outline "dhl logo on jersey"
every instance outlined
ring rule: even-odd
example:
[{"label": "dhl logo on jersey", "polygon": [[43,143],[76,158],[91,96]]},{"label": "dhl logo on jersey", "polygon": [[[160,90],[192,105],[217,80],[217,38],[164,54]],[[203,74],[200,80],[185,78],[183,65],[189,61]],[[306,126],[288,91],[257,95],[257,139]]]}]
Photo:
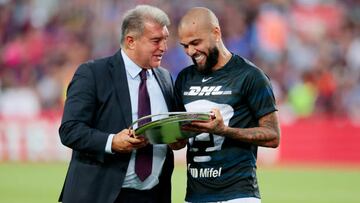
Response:
[{"label": "dhl logo on jersey", "polygon": [[202,86],[204,87],[198,86],[191,86],[189,89],[189,91],[185,91],[184,94],[186,96],[208,96],[212,95],[216,96],[221,95],[231,95],[232,93],[232,91],[231,90],[225,91],[222,90],[222,86]]}]

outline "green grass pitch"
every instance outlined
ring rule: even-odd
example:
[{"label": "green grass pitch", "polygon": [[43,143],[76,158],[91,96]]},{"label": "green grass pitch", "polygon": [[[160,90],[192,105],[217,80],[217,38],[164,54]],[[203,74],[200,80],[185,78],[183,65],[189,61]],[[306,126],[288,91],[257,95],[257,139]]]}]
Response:
[{"label": "green grass pitch", "polygon": [[[261,191],[263,203],[337,203],[341,202],[352,203],[356,203],[360,202],[360,168],[344,168],[338,167],[334,168],[316,167],[265,167],[259,166],[258,173],[259,183]],[[62,186],[67,167],[66,163],[21,163],[0,163],[0,202],[5,203],[46,203],[57,202],[58,195]],[[182,165],[177,165],[173,177],[173,203],[182,203],[184,198],[186,184],[185,167]]]}]

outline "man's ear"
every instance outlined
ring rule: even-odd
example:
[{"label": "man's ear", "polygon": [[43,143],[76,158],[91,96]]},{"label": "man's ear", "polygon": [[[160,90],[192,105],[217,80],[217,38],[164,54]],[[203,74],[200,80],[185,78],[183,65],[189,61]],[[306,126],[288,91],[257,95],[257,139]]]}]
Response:
[{"label": "man's ear", "polygon": [[133,50],[135,47],[136,42],[135,41],[133,36],[128,35],[126,36],[124,42],[125,40],[125,45],[128,49]]},{"label": "man's ear", "polygon": [[217,43],[218,42],[221,40],[221,32],[220,27],[214,27],[213,32],[214,35]]}]

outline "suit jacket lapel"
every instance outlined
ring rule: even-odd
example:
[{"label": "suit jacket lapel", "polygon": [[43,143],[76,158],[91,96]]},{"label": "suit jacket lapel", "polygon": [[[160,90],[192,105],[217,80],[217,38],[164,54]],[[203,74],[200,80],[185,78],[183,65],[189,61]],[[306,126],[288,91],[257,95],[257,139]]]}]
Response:
[{"label": "suit jacket lapel", "polygon": [[115,55],[111,57],[110,61],[110,67],[109,67],[111,74],[112,79],[116,90],[116,94],[119,101],[119,106],[122,110],[123,115],[122,117],[124,120],[126,126],[130,126],[132,122],[131,103],[129,89],[126,75],[125,66],[121,55],[121,51],[119,50]]},{"label": "suit jacket lapel", "polygon": [[171,94],[169,91],[169,88],[172,88],[172,84],[168,84],[166,83],[166,79],[162,73],[156,68],[155,68],[153,69],[152,69],[156,79],[161,89],[165,100],[169,111],[173,110],[172,109]]}]

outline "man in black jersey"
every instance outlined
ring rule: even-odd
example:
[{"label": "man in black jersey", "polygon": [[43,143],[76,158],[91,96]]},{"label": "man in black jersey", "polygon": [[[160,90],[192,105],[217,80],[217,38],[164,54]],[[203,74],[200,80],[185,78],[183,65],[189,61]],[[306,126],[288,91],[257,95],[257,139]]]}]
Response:
[{"label": "man in black jersey", "polygon": [[195,63],[180,72],[175,84],[175,92],[178,105],[180,109],[192,112],[215,112],[215,118],[208,122],[194,122],[184,127],[184,130],[198,132],[198,136],[177,143],[171,144],[171,148],[175,150],[182,148],[187,144],[187,189],[185,201],[190,202],[211,202],[254,203],[261,202],[256,174],[257,146],[276,148],[279,144],[280,132],[273,92],[268,78],[262,71],[249,61],[228,51],[221,38],[221,30],[217,18],[212,11],[206,8],[195,7],[189,10],[181,20],[178,27],[180,42],[187,54]]}]

